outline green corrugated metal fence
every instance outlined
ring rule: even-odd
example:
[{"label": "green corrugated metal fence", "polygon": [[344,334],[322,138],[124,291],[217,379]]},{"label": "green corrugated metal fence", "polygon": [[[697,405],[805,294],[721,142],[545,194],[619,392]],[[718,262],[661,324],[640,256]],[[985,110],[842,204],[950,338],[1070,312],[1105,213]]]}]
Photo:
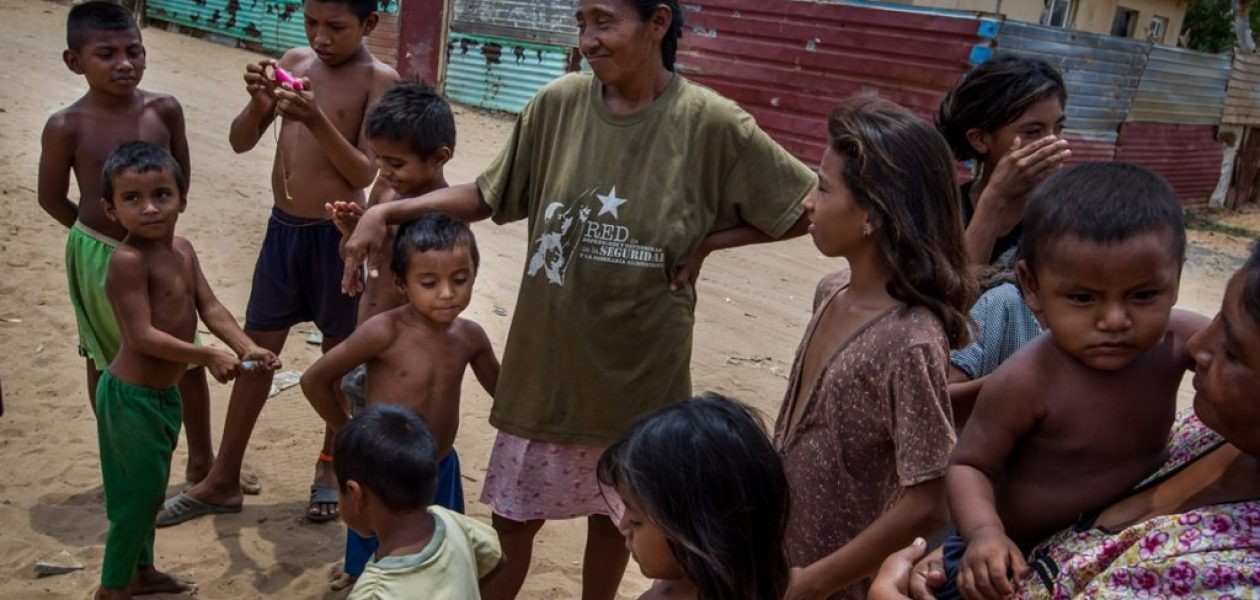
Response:
[{"label": "green corrugated metal fence", "polygon": [[[260,46],[264,50],[280,54],[290,48],[307,45],[303,20],[302,0],[147,0],[146,16],[151,18],[229,37]],[[384,12],[398,13],[399,0],[389,0],[382,3]]]},{"label": "green corrugated metal fence", "polygon": [[445,92],[451,100],[479,107],[514,112],[519,112],[543,85],[567,73],[571,48],[522,41],[465,34],[451,31],[449,36]]}]

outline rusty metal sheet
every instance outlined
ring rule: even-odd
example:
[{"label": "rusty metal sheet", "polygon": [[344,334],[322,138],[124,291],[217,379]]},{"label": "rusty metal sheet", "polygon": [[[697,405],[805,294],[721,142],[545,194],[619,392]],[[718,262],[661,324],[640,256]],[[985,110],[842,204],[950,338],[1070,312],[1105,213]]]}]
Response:
[{"label": "rusty metal sheet", "polygon": [[378,59],[396,69],[398,65],[399,35],[399,16],[395,13],[380,13],[378,25],[364,42],[371,53]]},{"label": "rusty metal sheet", "polygon": [[453,0],[453,16],[450,26],[452,32],[573,47],[577,46],[577,29],[574,14],[578,0]]},{"label": "rusty metal sheet", "polygon": [[[308,44],[305,36],[302,0],[147,0],[145,15],[149,18],[235,39],[248,46],[276,54]],[[397,14],[399,7],[399,0],[379,0],[382,13]]]},{"label": "rusty metal sheet", "polygon": [[1260,56],[1239,51],[1234,57],[1232,71],[1229,80],[1222,119],[1222,124],[1260,126]]},{"label": "rusty metal sheet", "polygon": [[1232,58],[1230,53],[1210,54],[1155,44],[1151,49],[1146,67],[1141,77],[1127,121],[1136,121],[1191,124],[1219,124],[1223,111]]},{"label": "rusty metal sheet", "polygon": [[1085,162],[1110,161],[1115,159],[1116,147],[1114,140],[1098,139],[1089,135],[1089,132],[1080,132],[1065,130],[1062,136],[1068,140],[1072,155],[1064,164],[1068,166]]},{"label": "rusty metal sheet", "polygon": [[1185,205],[1202,205],[1208,202],[1220,176],[1223,153],[1223,146],[1215,140],[1214,126],[1137,122],[1129,122],[1122,126],[1117,145],[1116,160],[1126,161],[1151,169],[1167,179]]},{"label": "rusty metal sheet", "polygon": [[931,120],[947,90],[961,78],[973,60],[987,58],[992,36],[996,34],[997,22],[970,14],[923,10],[902,10],[799,0],[694,0],[684,3],[686,26],[678,57],[678,72],[740,103],[777,142],[802,159],[816,165],[826,145],[826,118],[840,99],[855,93],[872,92],[898,103]]},{"label": "rusty metal sheet", "polygon": [[1150,44],[1129,39],[1006,20],[996,38],[996,54],[1015,53],[1044,59],[1056,65],[1063,73],[1069,96],[1066,110],[1067,128],[1088,133],[1096,139],[1114,141],[1119,126],[1126,118],[1137,90],[1140,76],[1146,66]]},{"label": "rusty metal sheet", "polygon": [[448,43],[445,92],[451,100],[479,107],[518,113],[542,87],[570,70],[571,50],[566,47],[451,32]]}]

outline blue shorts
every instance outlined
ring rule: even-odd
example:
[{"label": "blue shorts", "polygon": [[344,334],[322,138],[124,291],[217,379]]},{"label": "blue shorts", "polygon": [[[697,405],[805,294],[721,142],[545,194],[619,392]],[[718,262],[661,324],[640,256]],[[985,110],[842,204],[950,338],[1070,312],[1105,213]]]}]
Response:
[{"label": "blue shorts", "polygon": [[[436,494],[433,504],[463,514],[465,509],[458,455],[453,447],[446,458],[439,463]],[[376,538],[365,538],[347,527],[347,540],[343,571],[354,578],[360,576],[379,545]]]},{"label": "blue shorts", "polygon": [[933,591],[937,600],[961,600],[962,596],[957,585],[957,578],[961,561],[967,548],[966,542],[960,535],[952,535],[946,539],[943,548],[942,566],[946,579],[945,585]]},{"label": "blue shorts", "polygon": [[325,336],[345,339],[353,332],[357,317],[357,300],[342,293],[341,284],[344,262],[339,253],[341,235],[331,220],[296,217],[273,208],[255,270],[250,297],[247,305],[245,329],[255,331],[280,331],[303,322],[313,322]]}]

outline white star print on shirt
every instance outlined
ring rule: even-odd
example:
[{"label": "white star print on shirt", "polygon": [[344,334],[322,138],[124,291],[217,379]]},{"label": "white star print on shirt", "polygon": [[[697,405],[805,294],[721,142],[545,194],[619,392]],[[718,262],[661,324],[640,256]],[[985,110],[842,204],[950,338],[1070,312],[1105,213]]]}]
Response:
[{"label": "white star print on shirt", "polygon": [[618,198],[615,185],[608,195],[596,195],[602,205],[597,216],[601,216],[605,214],[612,214],[615,218],[619,219],[618,207],[628,202],[628,199]]}]

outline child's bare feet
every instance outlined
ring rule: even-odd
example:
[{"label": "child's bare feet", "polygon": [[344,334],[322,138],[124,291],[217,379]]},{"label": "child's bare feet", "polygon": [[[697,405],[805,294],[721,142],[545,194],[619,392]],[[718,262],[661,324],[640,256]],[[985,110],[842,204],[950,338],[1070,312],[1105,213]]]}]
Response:
[{"label": "child's bare feet", "polygon": [[357,578],[349,575],[344,572],[344,562],[339,561],[330,567],[328,571],[329,587],[331,591],[336,592],[352,587],[357,580]]},{"label": "child's bare feet", "polygon": [[180,579],[159,571],[152,566],[138,568],[136,574],[127,590],[132,595],[142,595],[162,593],[185,594],[194,593],[197,589],[196,584],[189,580]]}]

